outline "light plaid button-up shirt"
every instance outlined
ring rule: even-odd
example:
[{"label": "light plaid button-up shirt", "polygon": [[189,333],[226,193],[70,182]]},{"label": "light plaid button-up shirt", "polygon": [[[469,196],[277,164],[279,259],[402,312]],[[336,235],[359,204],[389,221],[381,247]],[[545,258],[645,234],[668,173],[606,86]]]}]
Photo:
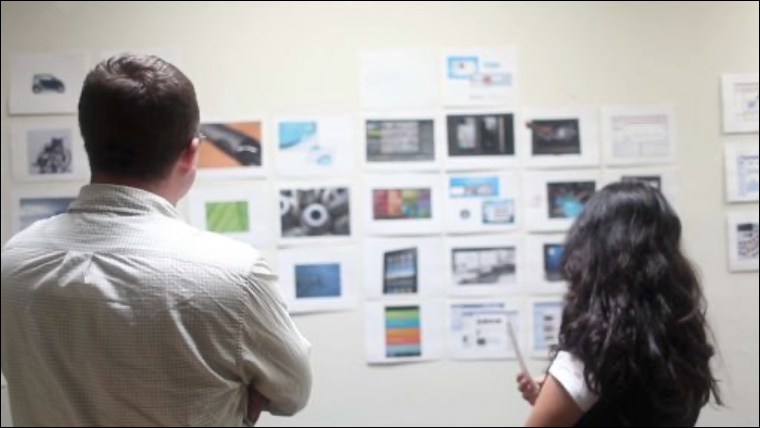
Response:
[{"label": "light plaid button-up shirt", "polygon": [[14,422],[19,426],[242,426],[245,418],[249,384],[271,401],[270,412],[287,417],[305,408],[312,388],[308,342],[301,336],[288,315],[273,272],[255,249],[187,226],[168,202],[150,193],[125,187],[96,185],[85,187],[69,213],[37,224],[14,238],[2,251],[2,371],[7,377]]}]

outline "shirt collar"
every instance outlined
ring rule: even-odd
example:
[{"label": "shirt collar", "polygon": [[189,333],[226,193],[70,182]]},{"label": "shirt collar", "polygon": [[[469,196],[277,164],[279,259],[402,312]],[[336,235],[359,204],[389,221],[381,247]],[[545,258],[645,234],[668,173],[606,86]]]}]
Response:
[{"label": "shirt collar", "polygon": [[111,213],[128,216],[141,216],[155,214],[162,215],[174,219],[180,219],[179,214],[175,207],[165,199],[153,193],[139,189],[123,186],[96,184],[85,186],[81,191],[78,197],[71,205],[69,211],[73,213]]}]

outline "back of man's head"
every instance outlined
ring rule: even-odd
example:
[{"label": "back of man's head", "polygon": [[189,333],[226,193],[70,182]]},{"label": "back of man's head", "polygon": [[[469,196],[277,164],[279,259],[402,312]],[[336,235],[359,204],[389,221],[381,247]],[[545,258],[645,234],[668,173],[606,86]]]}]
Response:
[{"label": "back of man's head", "polygon": [[154,56],[125,55],[103,61],[90,72],[85,82],[79,105],[79,118],[81,131],[94,175],[103,174],[112,177],[145,181],[154,181],[164,179],[197,135],[200,121],[200,113],[193,84],[181,71],[174,66]]}]

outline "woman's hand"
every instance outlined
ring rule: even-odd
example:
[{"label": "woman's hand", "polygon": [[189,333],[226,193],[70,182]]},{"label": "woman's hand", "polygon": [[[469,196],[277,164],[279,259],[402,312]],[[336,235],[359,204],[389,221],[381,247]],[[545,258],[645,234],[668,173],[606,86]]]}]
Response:
[{"label": "woman's hand", "polygon": [[531,406],[535,406],[536,403],[546,380],[545,376],[540,378],[532,379],[521,373],[517,379],[519,390],[523,397]]}]

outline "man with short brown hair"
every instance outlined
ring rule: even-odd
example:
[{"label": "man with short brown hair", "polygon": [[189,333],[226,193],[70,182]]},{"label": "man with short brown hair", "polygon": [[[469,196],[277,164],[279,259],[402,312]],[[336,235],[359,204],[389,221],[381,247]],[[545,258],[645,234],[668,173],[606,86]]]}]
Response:
[{"label": "man with short brown hair", "polygon": [[195,229],[181,221],[175,205],[188,193],[195,180],[200,142],[198,132],[200,115],[193,84],[180,70],[156,57],[127,55],[102,62],[87,76],[80,102],[80,125],[93,173],[92,184],[84,188],[68,213],[36,224],[11,240],[2,252],[2,371],[7,376],[13,417],[18,426],[241,426],[245,420],[253,425],[262,411],[289,417],[304,409],[311,393],[310,346],[291,321],[277,286],[277,279],[257,249]]}]

